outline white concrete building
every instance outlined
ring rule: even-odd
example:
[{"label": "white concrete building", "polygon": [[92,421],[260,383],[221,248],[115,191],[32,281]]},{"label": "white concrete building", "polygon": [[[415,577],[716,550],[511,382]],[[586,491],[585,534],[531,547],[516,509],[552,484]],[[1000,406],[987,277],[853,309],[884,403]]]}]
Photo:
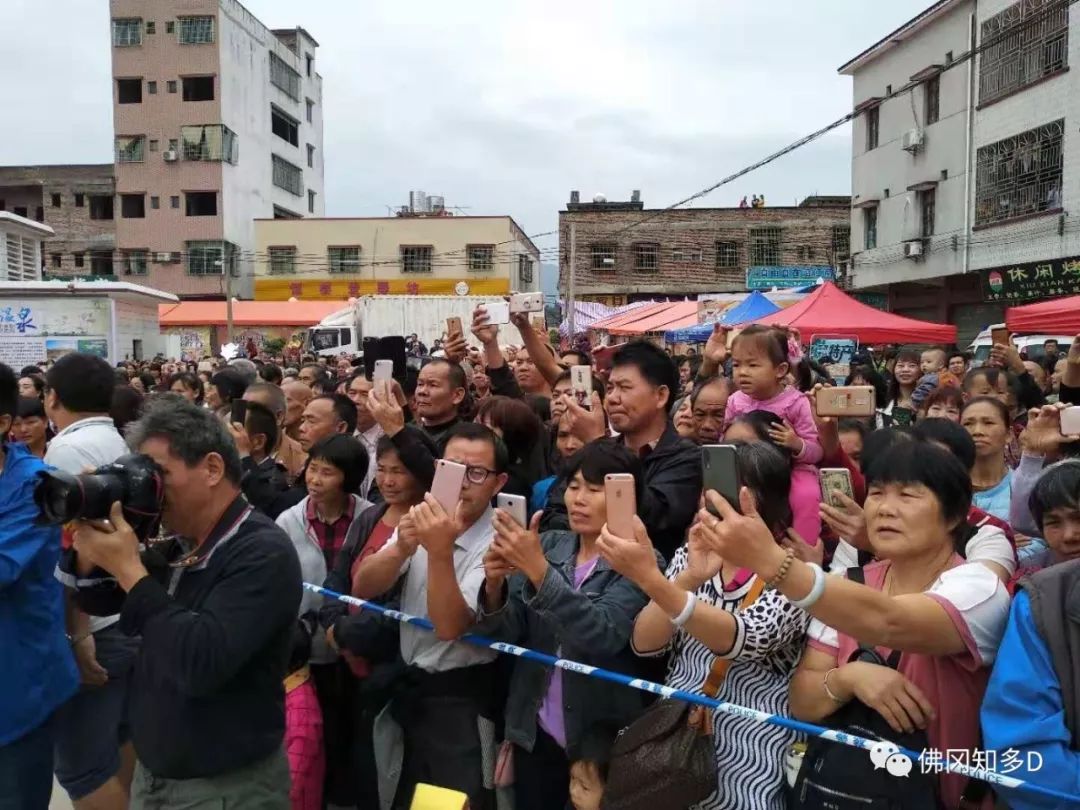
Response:
[{"label": "white concrete building", "polygon": [[322,80],[316,68],[317,41],[301,27],[272,31],[235,0],[110,0],[116,146],[116,238],[122,276],[147,276],[143,283],[187,297],[220,298],[224,295],[223,267],[233,268],[234,293],[250,298],[254,243],[254,219],[270,217],[297,218],[324,214]]},{"label": "white concrete building", "polygon": [[[941,0],[839,68],[841,74],[852,76],[854,104],[861,112],[853,124],[852,281],[855,289],[888,291],[890,308],[908,315],[958,324],[962,343],[984,325],[1001,320],[1006,304],[1080,290],[1080,268],[1071,287],[1064,261],[1080,256],[1080,223],[1071,224],[1065,215],[1071,201],[1080,202],[1080,176],[1067,170],[1069,159],[1080,170],[1080,140],[1063,123],[1080,103],[1080,87],[1067,66],[1078,58],[1076,37],[1069,43],[1069,18],[1079,26],[1080,12],[1059,0]],[[1048,270],[1045,262],[1060,261]]]},{"label": "white concrete building", "polygon": [[17,282],[41,281],[42,277],[43,257],[43,242],[54,235],[53,229],[47,225],[7,211],[0,210],[0,281]]}]

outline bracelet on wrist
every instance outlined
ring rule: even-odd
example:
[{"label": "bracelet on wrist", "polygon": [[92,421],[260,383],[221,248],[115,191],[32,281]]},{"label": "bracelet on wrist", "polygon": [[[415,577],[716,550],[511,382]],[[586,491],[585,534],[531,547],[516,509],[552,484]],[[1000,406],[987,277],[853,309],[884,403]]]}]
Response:
[{"label": "bracelet on wrist", "polygon": [[774,576],[765,583],[771,587],[776,588],[786,577],[794,561],[794,552],[790,548],[786,550],[784,558],[779,568]]},{"label": "bracelet on wrist", "polygon": [[835,667],[826,672],[823,679],[823,687],[826,694],[834,703],[843,704],[847,702],[847,701],[839,697],[834,693],[832,691],[829,685],[829,677],[839,668]]},{"label": "bracelet on wrist", "polygon": [[813,574],[813,582],[810,590],[806,596],[801,599],[789,599],[790,603],[794,606],[802,610],[807,610],[811,607],[820,599],[824,592],[826,584],[826,576],[823,569],[818,564],[810,563],[809,566]]},{"label": "bracelet on wrist", "polygon": [[678,628],[682,628],[689,620],[692,616],[696,607],[697,601],[696,595],[692,592],[686,592],[686,601],[683,609],[677,616],[670,618],[671,624]]},{"label": "bracelet on wrist", "polygon": [[92,634],[89,630],[88,632],[81,634],[77,636],[67,635],[67,638],[71,647],[75,647],[83,641],[90,637]]}]

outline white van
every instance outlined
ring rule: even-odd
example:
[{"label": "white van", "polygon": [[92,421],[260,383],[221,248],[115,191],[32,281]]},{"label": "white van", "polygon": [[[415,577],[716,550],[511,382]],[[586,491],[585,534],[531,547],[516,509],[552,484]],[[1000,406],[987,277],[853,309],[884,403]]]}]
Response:
[{"label": "white van", "polygon": [[[1075,337],[1071,335],[1035,334],[1013,334],[1012,339],[1014,344],[1020,353],[1027,359],[1039,362],[1045,353],[1043,347],[1045,340],[1058,340],[1060,356],[1064,356]],[[967,349],[973,356],[973,366],[979,366],[984,365],[989,357],[992,344],[991,334],[993,329],[1005,329],[1005,324],[1000,323],[990,325],[981,331]]]}]

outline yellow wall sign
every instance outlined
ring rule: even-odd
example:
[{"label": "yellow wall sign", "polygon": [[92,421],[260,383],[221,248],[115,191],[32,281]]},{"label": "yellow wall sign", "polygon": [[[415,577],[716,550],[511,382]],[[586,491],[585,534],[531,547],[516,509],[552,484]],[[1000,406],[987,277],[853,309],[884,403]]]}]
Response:
[{"label": "yellow wall sign", "polygon": [[299,281],[280,278],[255,278],[254,298],[258,301],[284,301],[294,297],[300,300],[337,300],[370,295],[506,295],[510,293],[509,280],[505,278],[477,278],[469,279],[447,278],[433,278],[373,280],[321,279]]}]

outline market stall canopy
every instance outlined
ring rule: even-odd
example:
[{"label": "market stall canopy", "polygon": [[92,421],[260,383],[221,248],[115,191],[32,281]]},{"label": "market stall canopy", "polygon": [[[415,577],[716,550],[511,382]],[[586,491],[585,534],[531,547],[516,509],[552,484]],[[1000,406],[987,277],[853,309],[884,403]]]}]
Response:
[{"label": "market stall canopy", "polygon": [[[577,334],[582,334],[595,327],[596,323],[640,308],[648,305],[652,302],[635,302],[619,307],[611,307],[598,302],[576,301],[574,305],[575,317],[575,330]],[[560,335],[566,338],[569,334],[569,328],[568,321],[565,317],[559,328]]]},{"label": "market stall canopy", "polygon": [[[233,305],[233,324],[239,327],[264,326],[290,326],[305,327],[315,325],[327,316],[346,307],[347,301],[235,301]],[[159,304],[159,319],[161,328],[226,325],[226,301],[183,301],[178,304]]]},{"label": "market stall canopy", "polygon": [[814,334],[853,335],[863,344],[900,343],[952,343],[956,341],[957,328],[951,325],[930,323],[886,312],[862,303],[843,292],[833,282],[825,282],[801,302],[776,313],[756,319],[754,323],[793,327],[799,329],[803,341],[809,341]]},{"label": "market stall canopy", "polygon": [[665,310],[671,306],[671,302],[660,302],[649,301],[645,302],[637,302],[638,306],[629,305],[614,312],[609,316],[593,322],[589,329],[599,331],[607,331],[609,327],[623,325],[637,319],[649,316]]},{"label": "market stall canopy", "polygon": [[663,309],[652,314],[638,317],[627,323],[608,327],[606,331],[616,335],[639,335],[651,332],[659,332],[671,328],[679,328],[697,324],[698,301],[683,301],[681,302],[668,302]]},{"label": "market stall canopy", "polygon": [[1006,326],[1011,332],[1037,334],[1058,334],[1073,335],[1080,334],[1080,294],[1026,305],[1007,308],[1005,314]]},{"label": "market stall canopy", "polygon": [[[760,292],[755,290],[748,295],[743,301],[724,312],[718,320],[722,325],[732,326],[760,319],[779,311],[782,308],[775,304]],[[686,328],[674,329],[665,333],[665,341],[670,342],[706,342],[712,333],[715,320]]]}]

